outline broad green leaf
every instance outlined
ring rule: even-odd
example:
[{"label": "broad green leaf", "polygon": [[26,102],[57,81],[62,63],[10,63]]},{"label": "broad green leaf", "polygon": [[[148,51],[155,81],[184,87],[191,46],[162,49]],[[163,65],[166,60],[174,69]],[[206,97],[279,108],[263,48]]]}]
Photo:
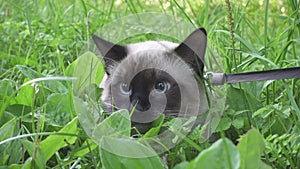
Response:
[{"label": "broad green leaf", "polygon": [[241,83],[241,87],[245,90],[250,92],[253,97],[258,98],[260,98],[261,95],[264,90],[263,89],[264,81],[255,81],[257,82],[245,83]]},{"label": "broad green leaf", "polygon": [[[95,101],[99,100],[100,97],[101,99],[101,94],[103,90],[103,89],[98,86],[100,85],[92,84],[88,86],[87,86],[84,91],[85,96],[89,96],[89,98],[95,100]],[[97,104],[99,104],[98,102]]]},{"label": "broad green leaf", "polygon": [[1,104],[0,111],[0,127],[3,120],[5,123],[3,115],[5,114],[4,110],[5,111],[9,105],[10,101],[13,97],[13,82],[12,80],[4,79],[5,80],[0,80],[0,106]]},{"label": "broad green leaf", "polygon": [[235,118],[232,122],[232,124],[235,128],[240,129],[244,127],[244,117],[239,117]]},{"label": "broad green leaf", "polygon": [[261,102],[255,97],[250,93],[243,89],[239,89],[231,86],[227,89],[227,97],[226,101],[229,106],[229,108],[234,110],[236,111],[245,110],[249,110],[254,111],[260,108],[261,106]]},{"label": "broad green leaf", "polygon": [[70,98],[68,93],[59,93],[55,94],[52,94],[48,96],[46,106],[46,113],[47,123],[54,126],[65,126],[70,120],[71,114],[73,110],[72,105],[73,107],[72,100]]},{"label": "broad green leaf", "polygon": [[173,169],[187,169],[187,167],[191,164],[189,162],[185,161],[182,162],[176,165]]},{"label": "broad green leaf", "polygon": [[131,127],[131,123],[128,111],[123,109],[113,113],[109,117],[104,120],[97,126],[92,134],[92,138],[99,144],[102,137],[105,136],[125,136],[129,137],[130,135]]},{"label": "broad green leaf", "polygon": [[16,65],[16,66],[27,78],[32,79],[38,78],[41,77],[39,73],[32,69],[23,65]]},{"label": "broad green leaf", "polygon": [[[19,163],[22,158],[22,153],[21,155],[20,151],[22,148],[22,144],[21,146],[20,140],[14,140],[10,142],[9,142],[6,148],[7,149],[6,151],[8,152],[9,156],[8,164],[12,164]],[[16,132],[15,135],[17,134]]]},{"label": "broad green leaf", "polygon": [[29,141],[24,139],[25,140],[21,140],[22,144],[27,151],[30,155],[32,159],[31,165],[34,165],[36,169],[37,168],[46,168],[46,161],[44,156],[39,147],[34,145],[35,144]]},{"label": "broad green leaf", "polygon": [[100,146],[100,155],[103,166],[108,169],[112,168],[113,169],[132,169],[137,168],[158,169],[163,169],[164,165],[162,161],[158,155],[152,150],[144,145],[140,143],[135,140],[122,138],[109,137],[104,137],[102,138]]},{"label": "broad green leaf", "polygon": [[259,169],[271,169],[273,168],[263,162],[262,161]]},{"label": "broad green leaf", "polygon": [[69,144],[73,144],[77,138],[76,136],[66,135],[63,134],[76,134],[78,133],[77,128],[77,118],[75,118],[64,127],[57,133],[61,133],[61,135],[51,135],[49,136],[44,140],[40,143],[40,148],[45,157],[46,161],[56,152],[61,148],[68,145]]},{"label": "broad green leaf", "polygon": [[103,77],[104,73],[104,67],[101,61],[94,53],[90,52],[86,52],[77,59],[76,62],[77,62],[73,72],[73,76],[78,78],[77,79],[74,84],[73,88],[75,88],[73,90],[76,95],[80,95],[84,89],[92,84],[94,84],[99,85]]},{"label": "broad green leaf", "polygon": [[77,58],[77,59],[67,66],[66,71],[66,75],[69,76],[73,76],[74,70],[78,62],[79,58]]},{"label": "broad green leaf", "polygon": [[97,107],[94,106],[98,104],[92,104],[92,107],[86,102],[79,98],[74,96],[73,98],[73,102],[75,111],[78,116],[79,121],[81,125],[87,134],[88,136],[92,138],[92,134],[96,127],[99,122],[99,121],[104,120],[100,118],[103,118],[101,114],[102,112],[101,106]]},{"label": "broad green leaf", "polygon": [[[4,143],[0,145],[0,150],[1,154],[0,159],[0,165],[3,164],[10,164],[17,163],[21,160],[22,156],[23,155],[19,153],[20,148],[21,150],[21,145],[19,140],[12,140],[12,141]],[[2,126],[0,129],[0,141],[2,141],[10,138],[17,135],[20,129],[16,127],[18,126],[17,119],[15,118],[13,118]],[[8,154],[8,158],[7,156]]]},{"label": "broad green leaf", "polygon": [[[11,137],[14,135],[15,129],[17,125],[17,119],[15,118],[13,118],[2,126],[1,125],[0,132],[0,141],[2,141]],[[11,147],[9,146],[13,143],[10,142],[8,143],[7,143],[0,145],[0,165],[2,165],[6,164],[7,160],[9,159],[10,155],[8,152]]]},{"label": "broad green leaf", "polygon": [[0,165],[2,165],[6,164],[9,158],[9,154],[7,152],[3,151],[1,152],[0,153]]},{"label": "broad green leaf", "polygon": [[10,165],[7,169],[21,169],[23,166],[23,164],[14,164]]},{"label": "broad green leaf", "polygon": [[0,126],[4,125],[6,123],[16,117],[14,116],[16,115],[14,115],[8,111],[5,111],[3,114],[2,118],[0,118]]},{"label": "broad green leaf", "polygon": [[230,118],[226,117],[223,118],[222,117],[219,123],[217,129],[216,127],[216,132],[223,131],[229,129],[232,123],[232,120]]},{"label": "broad green leaf", "polygon": [[64,93],[68,92],[68,90],[66,86],[61,82],[64,81],[72,81],[76,79],[72,77],[50,76],[46,76],[48,77],[43,77],[37,78],[27,81],[26,82],[22,84],[22,87],[29,85],[42,83],[42,85],[38,85],[39,89],[46,89],[52,92],[59,93]]},{"label": "broad green leaf", "polygon": [[262,165],[261,156],[263,152],[265,146],[263,138],[261,134],[255,129],[251,129],[251,130],[247,132],[247,134],[241,137],[240,140],[240,141],[237,147],[240,153],[241,157],[241,169],[247,169],[260,168]]},{"label": "broad green leaf", "polygon": [[0,81],[0,104],[5,96],[11,96],[9,95],[13,94],[13,82],[11,80],[5,79],[4,80],[0,80]]},{"label": "broad green leaf", "polygon": [[15,118],[13,118],[2,126],[1,125],[0,132],[0,141],[2,141],[13,136],[14,135],[14,131],[16,127],[17,121],[17,119]]},{"label": "broad green leaf", "polygon": [[235,146],[229,139],[225,138],[226,139],[221,139],[217,141],[213,144],[207,149],[203,150],[195,159],[193,163],[192,161],[188,167],[188,169],[238,169],[240,166],[240,155],[236,147]]},{"label": "broad green leaf", "polygon": [[21,142],[26,150],[32,158],[32,155],[33,157],[35,146],[33,145],[35,144],[25,139],[22,139]]},{"label": "broad green leaf", "polygon": [[10,105],[17,104],[19,104],[27,106],[32,106],[33,104],[34,99],[33,99],[35,92],[35,90],[33,86],[25,86],[21,88],[17,95],[14,99],[11,99]]},{"label": "broad green leaf", "polygon": [[155,136],[159,133],[161,127],[164,121],[165,116],[166,115],[162,114],[152,123],[153,125],[153,127],[143,135],[143,138],[147,138]]},{"label": "broad green leaf", "polygon": [[32,157],[29,157],[25,162],[22,167],[21,169],[32,169],[35,167],[31,165],[32,163]]},{"label": "broad green leaf", "polygon": [[93,150],[97,148],[98,146],[95,142],[90,139],[87,139],[81,146],[79,151],[75,152],[73,156],[76,157],[81,157]]},{"label": "broad green leaf", "polygon": [[[64,93],[68,92],[68,90],[66,86],[61,82],[56,80],[47,80],[43,81],[43,88],[44,86],[47,90],[48,89],[53,92],[58,93]],[[46,77],[50,79],[53,77]]]}]

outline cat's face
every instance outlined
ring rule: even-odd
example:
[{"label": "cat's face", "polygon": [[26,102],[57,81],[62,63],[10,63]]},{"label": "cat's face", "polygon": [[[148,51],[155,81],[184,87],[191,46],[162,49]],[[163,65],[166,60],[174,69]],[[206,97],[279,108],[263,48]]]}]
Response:
[{"label": "cat's face", "polygon": [[[146,111],[150,109],[151,105],[149,98],[150,98],[150,93],[153,92],[158,95],[164,95],[168,98],[166,106],[166,111],[178,110],[180,106],[180,93],[178,85],[174,79],[170,75],[165,72],[161,70],[152,68],[153,69],[146,69],[142,71],[135,75],[131,82],[126,82],[126,79],[121,78],[119,83],[113,85],[119,86],[119,91],[121,95],[125,95],[129,97],[130,104],[127,109],[131,109],[135,106],[135,110],[140,111]],[[129,72],[124,72],[125,74]]]},{"label": "cat's face", "polygon": [[[133,125],[139,129],[142,133],[148,130],[151,122],[157,118],[161,113],[165,114],[166,118],[179,116],[179,111],[187,110],[187,103],[191,107],[193,106],[199,108],[199,105],[194,105],[201,100],[196,93],[204,93],[201,85],[196,86],[191,84],[191,81],[195,81],[195,75],[201,77],[204,65],[203,62],[206,45],[206,33],[204,29],[198,29],[191,34],[185,41],[179,44],[163,41],[150,41],[122,46],[111,43],[95,36],[93,38],[104,59],[106,69],[107,78],[103,83],[103,89],[102,101],[107,111],[110,112],[120,109],[135,110],[131,118]],[[188,97],[183,98],[182,93]],[[189,110],[195,111],[193,108]]]}]

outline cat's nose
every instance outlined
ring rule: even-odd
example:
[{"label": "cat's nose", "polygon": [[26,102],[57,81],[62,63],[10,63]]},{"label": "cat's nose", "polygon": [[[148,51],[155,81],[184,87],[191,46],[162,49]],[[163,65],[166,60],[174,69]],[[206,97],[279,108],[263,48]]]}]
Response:
[{"label": "cat's nose", "polygon": [[130,110],[131,110],[135,107],[133,106],[137,106],[135,108],[135,110],[141,111],[145,111],[149,109],[151,108],[149,107],[151,107],[149,102],[145,101],[144,100],[139,98],[136,98],[131,101]]}]

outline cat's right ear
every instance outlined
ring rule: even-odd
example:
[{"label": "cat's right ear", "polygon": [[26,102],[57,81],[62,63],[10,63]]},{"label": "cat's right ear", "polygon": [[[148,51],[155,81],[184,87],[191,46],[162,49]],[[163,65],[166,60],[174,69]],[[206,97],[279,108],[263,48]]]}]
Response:
[{"label": "cat's right ear", "polygon": [[95,43],[98,49],[103,57],[105,64],[106,69],[105,70],[108,75],[110,75],[110,69],[115,66],[118,62],[125,58],[127,54],[125,47],[120,45],[115,44],[105,40],[95,35],[92,35],[93,40]]},{"label": "cat's right ear", "polygon": [[206,50],[207,40],[207,34],[205,29],[203,28],[199,28],[192,32],[175,50],[175,51],[185,62],[189,64],[194,71],[199,75],[201,76],[203,75],[204,65],[204,58]]}]

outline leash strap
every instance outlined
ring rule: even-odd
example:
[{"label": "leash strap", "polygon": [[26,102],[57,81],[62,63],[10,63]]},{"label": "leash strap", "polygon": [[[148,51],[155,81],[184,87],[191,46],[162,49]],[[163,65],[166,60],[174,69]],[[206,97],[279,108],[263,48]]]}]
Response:
[{"label": "leash strap", "polygon": [[296,78],[300,79],[300,67],[293,67],[295,68],[290,68],[278,69],[262,71],[253,72],[249,72],[232,74],[218,73],[208,72],[207,75],[213,85],[223,85],[227,83],[248,82],[266,80],[270,80],[287,79]]}]

